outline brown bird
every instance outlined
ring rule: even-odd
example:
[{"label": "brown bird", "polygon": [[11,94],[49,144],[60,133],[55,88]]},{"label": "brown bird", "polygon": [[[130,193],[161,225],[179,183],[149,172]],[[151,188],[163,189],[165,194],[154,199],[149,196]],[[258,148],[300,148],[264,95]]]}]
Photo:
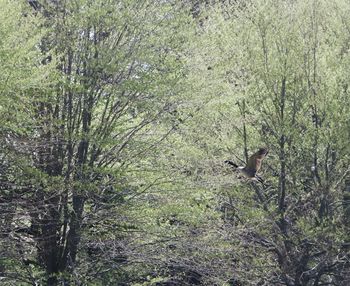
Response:
[{"label": "brown bird", "polygon": [[233,162],[229,160],[226,160],[225,163],[226,163],[238,170],[242,173],[248,178],[251,179],[255,179],[259,181],[260,182],[262,182],[262,178],[256,174],[261,168],[262,161],[266,156],[268,153],[268,149],[266,148],[260,148],[257,152],[250,156],[246,165],[247,166],[239,166]]}]

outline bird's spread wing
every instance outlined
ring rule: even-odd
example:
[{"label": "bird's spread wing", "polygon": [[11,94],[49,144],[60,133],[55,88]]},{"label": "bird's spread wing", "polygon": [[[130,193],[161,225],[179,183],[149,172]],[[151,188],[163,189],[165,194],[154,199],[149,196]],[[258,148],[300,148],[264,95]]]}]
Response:
[{"label": "bird's spread wing", "polygon": [[255,173],[259,171],[261,167],[262,161],[265,157],[267,155],[268,151],[267,149],[261,148],[261,149],[252,155],[250,157],[246,166],[246,170],[255,174]]},{"label": "bird's spread wing", "polygon": [[253,154],[248,160],[248,162],[245,168],[245,169],[253,174],[255,174],[260,168],[261,164]]}]

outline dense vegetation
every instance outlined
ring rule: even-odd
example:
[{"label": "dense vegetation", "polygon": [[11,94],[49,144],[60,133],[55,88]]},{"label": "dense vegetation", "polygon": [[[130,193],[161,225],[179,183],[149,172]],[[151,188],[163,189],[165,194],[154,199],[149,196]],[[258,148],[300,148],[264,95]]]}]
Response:
[{"label": "dense vegetation", "polygon": [[[149,0],[107,0],[19,1],[0,0],[0,134],[0,285],[233,285],[282,285],[293,286],[350,285],[350,90],[350,4],[344,0],[251,0],[247,1]],[[270,149],[260,172],[265,183],[245,179],[223,163],[228,158],[241,165],[261,146]]]}]

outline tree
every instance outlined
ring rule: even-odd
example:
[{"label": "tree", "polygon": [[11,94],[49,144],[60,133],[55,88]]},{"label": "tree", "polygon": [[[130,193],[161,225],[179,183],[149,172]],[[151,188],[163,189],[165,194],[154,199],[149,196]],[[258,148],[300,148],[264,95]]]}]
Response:
[{"label": "tree", "polygon": [[[41,39],[40,49],[42,53],[49,54],[41,64],[55,63],[59,75],[57,83],[48,90],[39,90],[40,97],[31,99],[28,103],[34,111],[32,120],[34,125],[32,133],[25,137],[26,145],[16,148],[26,154],[25,168],[20,180],[25,184],[24,203],[20,210],[25,218],[21,230],[21,238],[29,241],[30,252],[36,247],[37,259],[31,254],[25,254],[24,260],[37,270],[30,274],[33,281],[56,285],[61,281],[79,283],[83,280],[82,273],[76,271],[79,265],[79,253],[84,230],[97,231],[91,236],[92,240],[101,235],[91,219],[96,212],[102,215],[99,219],[99,224],[107,219],[111,221],[111,214],[126,197],[135,196],[138,186],[128,186],[125,173],[131,165],[140,161],[168,132],[150,137],[157,126],[176,107],[178,85],[183,76],[180,51],[185,34],[173,32],[186,24],[186,16],[172,2],[136,1],[126,1],[119,3],[112,1],[87,1],[42,2],[35,6],[35,13],[42,14],[45,19],[45,25],[51,32]],[[115,227],[128,228],[123,222],[114,222],[113,231]],[[102,207],[109,200],[113,200],[114,208]],[[112,236],[117,241],[121,239],[116,232]],[[15,138],[11,145],[18,145],[20,141]],[[45,276],[40,275],[41,268],[45,270]],[[96,280],[103,270],[99,269]],[[86,266],[82,262],[81,270]]]},{"label": "tree", "polygon": [[[38,90],[44,91],[50,88],[54,81],[54,74],[52,65],[40,65],[41,60],[47,56],[38,49],[39,40],[47,31],[41,27],[42,19],[31,14],[25,3],[16,3],[9,1],[1,1],[1,8],[0,15],[1,19],[0,32],[1,36],[0,47],[0,61],[2,68],[0,79],[0,138],[0,214],[0,246],[1,250],[0,269],[0,278],[16,276],[15,272],[19,265],[15,261],[25,264],[22,255],[27,249],[17,231],[21,231],[17,221],[22,220],[23,203],[22,198],[25,194],[25,186],[19,178],[23,173],[23,162],[27,147],[25,137],[32,133],[34,113],[30,103],[39,98]],[[20,144],[22,152],[18,153]],[[18,280],[25,279],[19,275]],[[6,268],[12,269],[7,273]]]},{"label": "tree", "polygon": [[[187,158],[185,170],[194,170],[192,180],[209,192],[214,192],[217,197],[216,202],[222,206],[224,220],[216,223],[229,222],[224,229],[230,235],[236,257],[234,265],[228,263],[226,270],[235,282],[247,285],[318,285],[329,283],[346,286],[349,270],[347,259],[348,228],[344,225],[343,192],[345,180],[348,175],[348,144],[338,138],[348,135],[346,84],[347,73],[341,66],[347,63],[346,43],[333,31],[344,28],[346,10],[340,1],[334,5],[321,1],[306,3],[291,1],[262,1],[208,9],[208,17],[200,27],[199,41],[193,41],[192,51],[197,51],[191,59],[192,72],[189,76],[193,82],[192,94],[209,103],[193,114],[192,124],[181,134],[183,156]],[[244,160],[250,152],[263,145],[271,149],[264,175],[268,188],[228,179],[221,162],[233,155]],[[221,281],[228,281],[229,277],[224,274]],[[199,273],[204,273],[209,270],[204,266]],[[182,168],[186,163],[179,162],[178,170]],[[227,193],[227,184],[232,184],[231,190]]]}]

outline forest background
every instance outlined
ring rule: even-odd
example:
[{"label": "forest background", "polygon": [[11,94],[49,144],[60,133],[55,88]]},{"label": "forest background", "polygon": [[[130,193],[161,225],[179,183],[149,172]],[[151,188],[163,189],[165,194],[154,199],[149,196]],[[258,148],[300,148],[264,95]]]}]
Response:
[{"label": "forest background", "polygon": [[[61,0],[0,0],[0,281],[1,285],[233,285],[285,285],[289,286],[350,285],[350,90],[350,4],[344,0],[251,0],[245,1],[211,0]],[[265,184],[244,180],[223,163],[228,158],[242,165],[254,151],[264,146],[270,149],[260,173]]]}]

